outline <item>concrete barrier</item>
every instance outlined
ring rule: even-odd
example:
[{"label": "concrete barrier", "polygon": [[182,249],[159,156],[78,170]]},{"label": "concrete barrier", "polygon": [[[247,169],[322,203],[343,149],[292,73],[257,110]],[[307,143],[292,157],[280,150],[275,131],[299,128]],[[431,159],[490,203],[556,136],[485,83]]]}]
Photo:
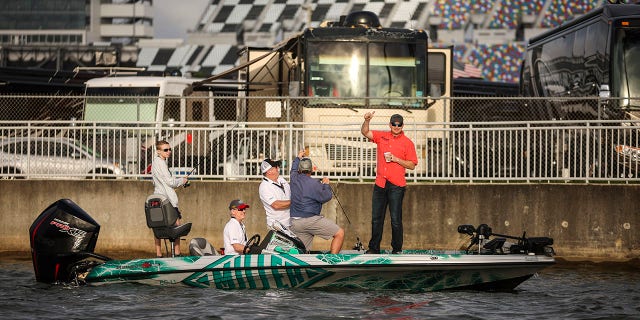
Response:
[{"label": "concrete barrier", "polygon": [[[554,247],[559,257],[574,260],[603,260],[624,261],[640,257],[640,238],[636,230],[640,222],[640,185],[504,184],[428,184],[409,184],[404,202],[404,248],[458,249],[468,244],[468,237],[457,233],[457,225],[486,223],[497,233],[512,235],[545,236],[554,238]],[[0,251],[30,252],[28,230],[32,222],[47,206],[61,198],[72,199],[102,225],[96,253],[114,253],[121,256],[154,255],[152,232],[146,226],[144,215],[144,201],[153,189],[150,181],[110,181],[2,180],[0,196],[1,221],[0,228]],[[235,198],[240,198],[251,205],[246,220],[248,236],[267,233],[265,215],[258,194],[259,181],[228,182],[222,181],[193,181],[191,188],[179,189],[180,207],[186,221],[194,223],[192,229],[186,240],[196,237],[205,237],[216,247],[222,247],[222,230],[229,218],[228,203]],[[370,236],[372,183],[341,183],[331,183],[337,197],[323,206],[323,214],[345,228],[346,234],[344,248],[351,248],[358,237],[366,246]],[[387,214],[382,249],[390,249],[390,222]],[[328,249],[329,241],[317,238],[314,243],[314,250]],[[186,241],[182,245],[186,253]]]}]

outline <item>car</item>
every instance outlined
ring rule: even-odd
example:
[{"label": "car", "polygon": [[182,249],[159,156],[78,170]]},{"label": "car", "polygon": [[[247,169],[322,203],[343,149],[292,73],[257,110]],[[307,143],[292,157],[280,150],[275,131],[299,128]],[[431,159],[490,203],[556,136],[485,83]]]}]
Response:
[{"label": "car", "polygon": [[[249,175],[258,176],[262,175],[259,169],[261,161],[265,158],[278,153],[277,144],[282,138],[271,133],[257,130],[234,130],[219,129],[198,137],[186,138],[187,134],[179,134],[167,138],[173,152],[167,162],[170,172],[175,176],[183,176],[193,174],[197,176],[219,176],[223,175],[230,176]],[[140,167],[141,174],[151,174],[151,162],[156,155],[155,145],[145,148]],[[196,141],[206,141],[200,144]]]},{"label": "car", "polygon": [[123,176],[124,172],[118,163],[102,156],[77,140],[65,137],[26,137],[8,138],[0,137],[0,178],[8,179],[33,178],[78,179],[105,178],[118,178]]}]

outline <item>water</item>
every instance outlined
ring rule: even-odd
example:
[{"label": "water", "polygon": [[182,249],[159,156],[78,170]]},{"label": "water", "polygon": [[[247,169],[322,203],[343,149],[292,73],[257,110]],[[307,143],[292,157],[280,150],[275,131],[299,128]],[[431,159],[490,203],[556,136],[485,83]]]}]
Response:
[{"label": "water", "polygon": [[128,284],[116,284],[97,287],[71,287],[47,285],[35,282],[31,261],[23,258],[1,258],[0,263],[0,301],[5,319],[204,319],[451,319],[640,319],[640,274],[637,266],[629,264],[600,265],[590,264],[560,264],[547,269],[519,286],[515,292],[494,293],[468,291],[412,293],[408,292],[336,291],[301,289],[294,290],[228,291],[179,287],[157,287]]}]

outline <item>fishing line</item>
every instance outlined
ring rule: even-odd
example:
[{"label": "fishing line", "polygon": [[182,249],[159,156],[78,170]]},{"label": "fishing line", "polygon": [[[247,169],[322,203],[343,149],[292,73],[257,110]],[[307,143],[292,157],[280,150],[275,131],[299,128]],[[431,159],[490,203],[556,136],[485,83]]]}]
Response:
[{"label": "fishing line", "polygon": [[[334,191],[330,184],[329,187],[333,195],[340,207],[343,214],[347,220],[348,224],[351,225],[351,222],[349,216],[347,215],[345,210],[341,202]],[[359,236],[358,235],[356,231],[356,237],[357,241],[353,249],[360,251],[360,250],[364,250],[364,247],[360,240]]]}]

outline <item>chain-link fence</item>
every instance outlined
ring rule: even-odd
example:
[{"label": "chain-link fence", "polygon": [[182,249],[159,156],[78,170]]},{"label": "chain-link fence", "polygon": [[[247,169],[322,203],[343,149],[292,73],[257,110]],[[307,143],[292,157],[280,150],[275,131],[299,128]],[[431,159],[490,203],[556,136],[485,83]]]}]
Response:
[{"label": "chain-link fence", "polygon": [[388,130],[388,118],[396,112],[404,117],[404,131],[415,143],[419,160],[418,166],[407,175],[414,181],[433,180],[490,181],[635,181],[640,157],[637,115],[628,100],[585,99],[580,101],[565,99],[482,98],[404,99],[323,99],[268,97],[211,97],[206,93],[189,97],[112,96],[108,97],[0,96],[0,107],[4,121],[0,122],[1,164],[3,178],[25,178],[46,177],[69,178],[120,177],[147,178],[152,158],[155,154],[154,143],[161,138],[168,141],[175,150],[169,164],[175,174],[192,174],[193,178],[243,179],[260,177],[259,164],[263,158],[284,159],[283,174],[288,174],[288,162],[303,148],[313,160],[319,173],[337,179],[371,179],[376,175],[376,147],[361,135],[360,128],[365,111],[376,110],[371,129]]},{"label": "chain-link fence", "polygon": [[232,93],[223,91],[214,93],[204,92],[194,92],[189,97],[173,96],[46,96],[8,95],[0,96],[0,120],[42,121],[57,120],[85,120],[106,123],[112,121],[174,121],[207,123],[212,121],[255,122],[304,122],[323,121],[327,117],[343,115],[360,120],[366,110],[385,110],[385,114],[400,113],[409,118],[411,122],[475,122],[573,120],[616,120],[637,119],[640,114],[640,98],[560,98],[487,97],[427,98],[404,98],[400,97],[378,98],[323,98],[263,96],[259,97],[243,97],[236,92]]}]

